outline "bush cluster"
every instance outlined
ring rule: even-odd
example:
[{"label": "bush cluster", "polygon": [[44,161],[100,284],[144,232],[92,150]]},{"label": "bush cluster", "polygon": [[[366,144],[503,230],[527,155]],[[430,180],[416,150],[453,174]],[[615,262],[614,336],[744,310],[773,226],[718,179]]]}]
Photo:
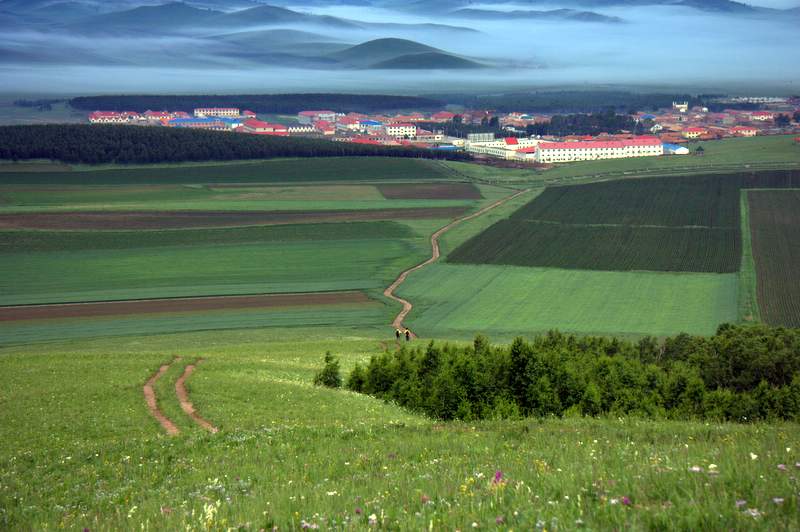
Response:
[{"label": "bush cluster", "polygon": [[366,367],[356,365],[346,382],[348,389],[380,398],[438,419],[472,419],[578,415],[588,416],[629,415],[653,418],[733,420],[800,420],[800,331],[762,326],[742,326],[722,325],[713,337],[700,337],[683,334],[659,342],[650,336],[635,343],[614,338],[580,337],[552,332],[529,341],[518,338],[508,347],[491,346],[486,338],[478,335],[471,347],[429,344],[426,349],[405,349],[372,358]]}]

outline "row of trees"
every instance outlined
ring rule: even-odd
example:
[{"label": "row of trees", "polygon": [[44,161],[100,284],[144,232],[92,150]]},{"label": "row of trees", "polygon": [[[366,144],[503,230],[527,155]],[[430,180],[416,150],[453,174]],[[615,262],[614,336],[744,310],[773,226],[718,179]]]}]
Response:
[{"label": "row of trees", "polygon": [[462,159],[469,158],[465,153],[336,142],[319,139],[261,136],[186,129],[116,125],[35,125],[31,126],[0,126],[0,159],[11,160],[48,159],[72,163],[98,164],[103,163],[152,163],[198,161],[212,161],[299,157],[377,156]]},{"label": "row of trees", "polygon": [[[744,422],[755,420],[800,419],[800,331],[762,326],[736,326],[724,325],[710,338],[682,334],[661,343],[650,337],[635,343],[614,338],[588,337],[583,338],[552,332],[528,342],[518,338],[508,347],[491,346],[485,337],[477,336],[472,347],[429,344],[426,349],[402,349],[373,358],[365,368],[357,364],[345,384],[351,390],[381,398],[438,419],[514,418],[528,416],[599,415],[631,415],[657,418],[730,420]],[[336,360],[329,356],[325,362],[332,363]]]},{"label": "row of trees", "polygon": [[77,97],[68,101],[74,109],[89,111],[102,110],[143,112],[147,110],[164,110],[192,112],[194,108],[209,107],[232,107],[251,110],[258,113],[282,113],[295,114],[302,110],[319,109],[329,109],[341,112],[359,112],[366,113],[406,109],[437,109],[445,105],[441,101],[430,98],[411,96],[342,94],[263,94],[259,95],[108,95]]}]

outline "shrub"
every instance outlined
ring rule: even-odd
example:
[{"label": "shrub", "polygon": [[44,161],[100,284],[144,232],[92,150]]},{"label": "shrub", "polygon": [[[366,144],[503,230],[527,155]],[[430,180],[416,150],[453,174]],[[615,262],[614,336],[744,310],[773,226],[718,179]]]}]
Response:
[{"label": "shrub", "polygon": [[324,360],[325,365],[321,371],[316,374],[313,381],[314,385],[332,388],[340,388],[342,384],[342,379],[340,373],[340,367],[338,359],[329,352],[326,352]]}]

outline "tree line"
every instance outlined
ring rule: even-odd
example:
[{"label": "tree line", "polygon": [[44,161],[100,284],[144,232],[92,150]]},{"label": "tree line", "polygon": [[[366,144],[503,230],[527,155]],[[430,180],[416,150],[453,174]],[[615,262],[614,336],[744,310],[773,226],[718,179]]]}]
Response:
[{"label": "tree line", "polygon": [[[800,420],[800,331],[759,325],[737,326],[723,324],[712,338],[681,334],[660,342],[649,336],[636,342],[604,337],[580,337],[554,332],[536,337],[529,342],[517,337],[510,346],[493,346],[480,334],[469,347],[429,344],[427,348],[401,349],[372,358],[367,366],[356,365],[345,382],[349,390],[378,397],[431,417],[446,420],[578,415],[587,416],[628,415],[652,418],[727,420],[741,422],[760,420]],[[330,376],[335,358],[326,357],[327,379],[321,384],[338,382]]]},{"label": "tree line", "polygon": [[164,110],[192,112],[194,108],[211,107],[232,107],[249,110],[259,113],[278,114],[295,114],[303,110],[327,109],[339,112],[356,112],[367,113],[408,109],[439,109],[445,104],[437,99],[412,96],[344,94],[263,94],[259,95],[105,95],[77,97],[69,100],[70,106],[76,109],[86,111],[102,110],[143,112],[147,110]]},{"label": "tree line", "polygon": [[119,125],[31,125],[27,126],[0,126],[0,159],[9,160],[49,159],[70,163],[100,164],[117,163],[123,164],[136,163],[140,164],[174,162],[261,159],[284,157],[329,157],[354,156],[409,157],[443,159],[469,159],[466,153],[388,146],[368,145],[307,138],[262,136],[176,128],[142,127]]}]

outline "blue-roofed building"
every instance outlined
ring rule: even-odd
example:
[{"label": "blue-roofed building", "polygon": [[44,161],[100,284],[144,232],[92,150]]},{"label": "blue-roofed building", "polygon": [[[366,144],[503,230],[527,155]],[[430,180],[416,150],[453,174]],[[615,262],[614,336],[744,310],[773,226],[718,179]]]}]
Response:
[{"label": "blue-roofed building", "polygon": [[687,155],[690,153],[689,149],[684,146],[673,144],[664,143],[663,145],[664,153],[668,155]]},{"label": "blue-roofed building", "polygon": [[227,131],[235,129],[241,126],[241,120],[233,118],[221,117],[205,117],[201,118],[179,118],[173,119],[168,122],[169,127],[189,128]]},{"label": "blue-roofed building", "polygon": [[380,131],[383,127],[383,123],[379,121],[371,120],[359,120],[359,126],[362,131],[371,132],[375,132]]}]

